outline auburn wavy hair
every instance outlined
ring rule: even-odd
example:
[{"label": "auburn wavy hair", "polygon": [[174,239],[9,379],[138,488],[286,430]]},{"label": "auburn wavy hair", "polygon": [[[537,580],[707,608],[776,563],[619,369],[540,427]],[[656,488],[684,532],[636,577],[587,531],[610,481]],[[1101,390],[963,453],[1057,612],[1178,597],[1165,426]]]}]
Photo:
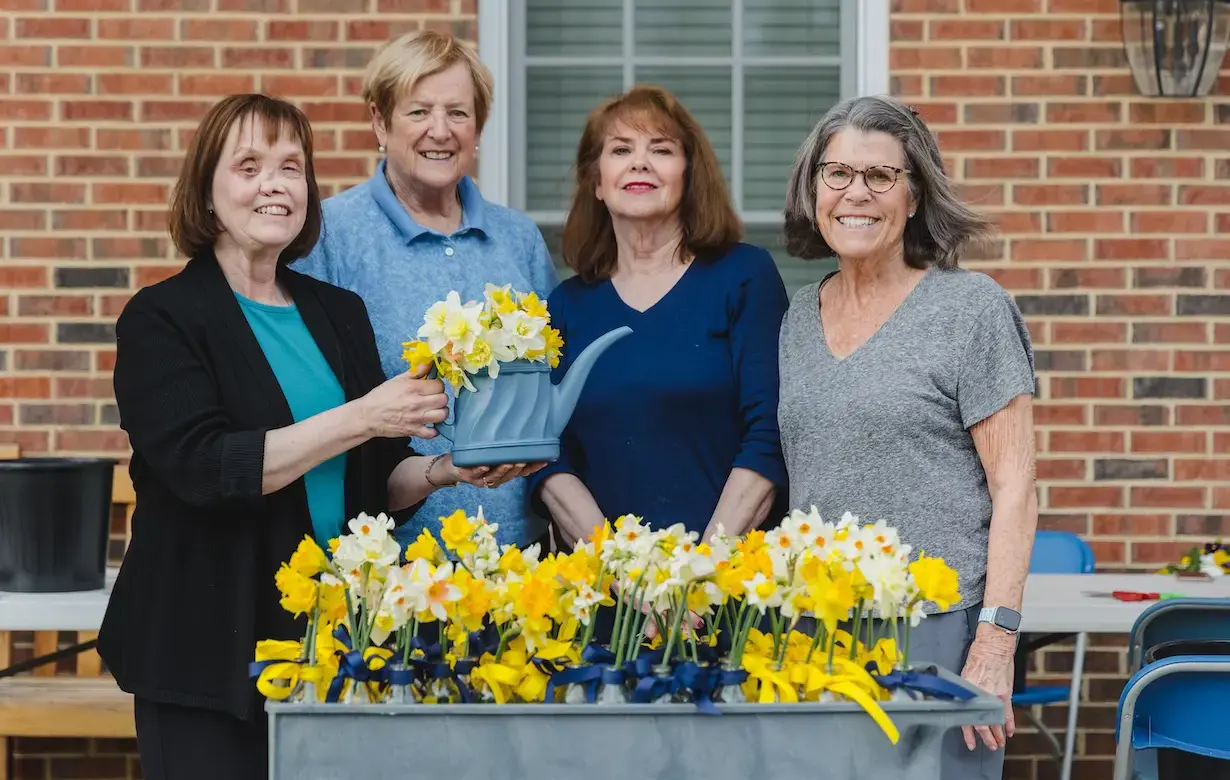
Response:
[{"label": "auburn wavy hair", "polygon": [[619,123],[676,140],[683,148],[686,162],[684,187],[679,209],[681,232],[680,255],[691,255],[695,261],[708,262],[721,257],[743,238],[743,226],[732,204],[717,156],[699,124],[674,95],[658,86],[639,85],[622,94],[607,100],[589,114],[579,142],[575,162],[575,190],[562,233],[562,252],[565,263],[584,281],[591,282],[609,278],[616,267],[617,246],[610,213],[596,193],[600,177],[600,160],[607,140],[615,125]]}]

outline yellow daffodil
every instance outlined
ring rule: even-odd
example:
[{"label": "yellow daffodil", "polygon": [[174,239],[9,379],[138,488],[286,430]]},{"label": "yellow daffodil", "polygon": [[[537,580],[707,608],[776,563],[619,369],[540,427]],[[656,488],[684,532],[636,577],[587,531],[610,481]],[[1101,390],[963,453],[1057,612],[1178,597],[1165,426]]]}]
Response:
[{"label": "yellow daffodil", "polygon": [[292,555],[289,562],[290,567],[306,577],[314,577],[323,572],[328,570],[329,564],[324,552],[311,537],[305,535]]},{"label": "yellow daffodil", "polygon": [[407,546],[404,554],[406,561],[410,563],[420,559],[427,561],[430,565],[438,565],[446,560],[445,554],[430,531],[424,529],[418,536],[414,542]]},{"label": "yellow daffodil", "polygon": [[436,356],[427,343],[419,340],[402,343],[403,351],[402,358],[409,366],[412,372],[424,366],[431,366],[434,362]]},{"label": "yellow daffodil", "polygon": [[960,601],[957,573],[940,558],[928,557],[923,552],[917,560],[909,564],[910,575],[923,598],[935,602],[941,611],[947,610],[952,604]]},{"label": "yellow daffodil", "polygon": [[473,554],[477,549],[477,544],[474,539],[474,533],[477,528],[477,523],[471,521],[463,509],[459,509],[446,517],[441,518],[442,526],[440,536],[446,548],[458,555],[464,556]]},{"label": "yellow daffodil", "polygon": [[280,601],[281,607],[296,616],[311,612],[316,603],[318,583],[286,564],[282,564],[275,576],[275,584],[282,597]]}]

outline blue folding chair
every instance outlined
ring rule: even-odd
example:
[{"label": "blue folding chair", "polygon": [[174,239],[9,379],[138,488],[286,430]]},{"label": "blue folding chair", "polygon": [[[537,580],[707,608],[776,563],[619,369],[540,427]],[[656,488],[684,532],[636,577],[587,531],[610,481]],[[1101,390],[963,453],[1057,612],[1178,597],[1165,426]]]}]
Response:
[{"label": "blue folding chair", "polygon": [[1230,598],[1176,598],[1153,603],[1139,615],[1129,634],[1129,671],[1135,672],[1141,668],[1145,656],[1150,649],[1164,642],[1180,640],[1230,640]]},{"label": "blue folding chair", "polygon": [[1182,760],[1204,766],[1180,769],[1186,774],[1194,773],[1192,780],[1224,776],[1215,762],[1230,761],[1230,711],[1225,703],[1230,700],[1230,656],[1179,655],[1147,664],[1132,676],[1120,697],[1115,736],[1117,745],[1113,778],[1117,780],[1157,780],[1159,768],[1159,750],[1181,751]]},{"label": "blue folding chair", "polygon": [[[1029,686],[1025,682],[1030,653],[1042,647],[1069,638],[1071,634],[1058,633],[1038,635],[1031,634],[1021,638],[1016,655],[1016,677],[1012,699],[1014,706],[1021,708],[1026,718],[1050,744],[1053,756],[1061,766],[1061,780],[1070,780],[1072,757],[1074,751],[1080,687],[1087,642],[1087,634],[1077,633],[1072,678],[1070,686]],[[1044,574],[1092,574],[1095,567],[1095,557],[1089,545],[1077,535],[1067,532],[1040,529],[1036,534],[1031,556],[1030,572]],[[1062,747],[1053,733],[1032,711],[1032,706],[1065,703],[1069,704],[1068,722],[1065,743]]]}]

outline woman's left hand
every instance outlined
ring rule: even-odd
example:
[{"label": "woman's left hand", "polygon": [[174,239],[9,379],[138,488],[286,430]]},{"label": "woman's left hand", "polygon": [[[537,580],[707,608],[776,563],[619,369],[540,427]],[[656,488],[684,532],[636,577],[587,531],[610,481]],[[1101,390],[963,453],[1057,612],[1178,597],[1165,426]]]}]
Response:
[{"label": "woman's left hand", "polygon": [[965,743],[969,751],[976,747],[975,731],[990,750],[1002,749],[1015,731],[1014,714],[1011,700],[1014,680],[1014,647],[994,645],[987,639],[976,637],[971,645],[961,677],[975,686],[995,695],[1005,703],[1005,722],[1002,727],[998,725],[961,727]]},{"label": "woman's left hand", "polygon": [[494,466],[481,466],[469,468],[458,467],[453,465],[451,454],[442,459],[442,465],[446,465],[448,475],[457,481],[484,488],[494,488],[521,477],[528,477],[547,465],[546,463],[529,463],[505,464]]}]

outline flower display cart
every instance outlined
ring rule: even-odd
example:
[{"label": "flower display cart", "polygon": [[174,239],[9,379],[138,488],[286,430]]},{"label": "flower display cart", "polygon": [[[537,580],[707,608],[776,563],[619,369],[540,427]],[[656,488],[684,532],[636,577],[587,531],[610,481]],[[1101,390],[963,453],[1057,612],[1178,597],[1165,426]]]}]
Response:
[{"label": "flower display cart", "polygon": [[[718,704],[720,715],[701,714],[693,704],[578,704],[434,705],[269,703],[270,780],[334,780],[360,773],[372,777],[447,778],[451,780],[522,780],[526,778],[564,778],[579,780],[814,780],[831,777],[846,780],[940,780],[941,741],[948,731],[964,725],[1003,724],[1004,705],[992,695],[981,692],[969,701],[887,701],[881,705],[901,732],[894,746],[859,705],[849,702],[758,704]],[[954,675],[941,670],[940,676],[964,686]]]}]

